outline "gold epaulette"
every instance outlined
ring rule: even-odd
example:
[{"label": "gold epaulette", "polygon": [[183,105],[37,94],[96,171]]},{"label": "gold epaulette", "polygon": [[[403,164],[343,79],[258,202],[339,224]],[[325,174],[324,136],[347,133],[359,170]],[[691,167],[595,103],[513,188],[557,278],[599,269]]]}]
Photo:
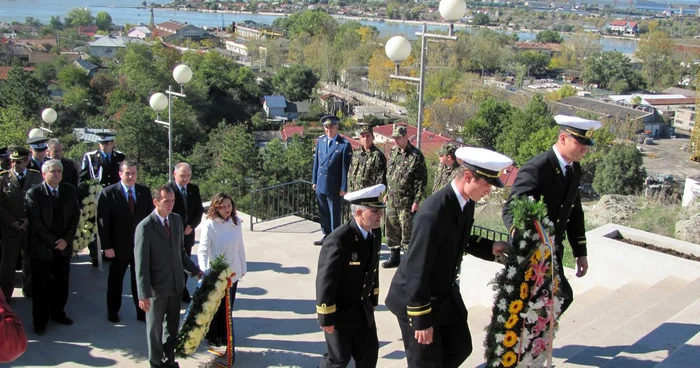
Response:
[{"label": "gold epaulette", "polygon": [[336,305],[328,306],[327,307],[325,303],[319,306],[316,306],[317,313],[320,314],[331,314],[336,312]]},{"label": "gold epaulette", "polygon": [[380,292],[379,288],[375,288],[374,291],[374,295],[379,295],[379,290]]},{"label": "gold epaulette", "polygon": [[28,169],[28,171],[35,172],[40,174],[41,172],[39,170],[33,169]]},{"label": "gold epaulette", "polygon": [[0,175],[4,174],[9,172],[9,170],[2,170],[1,172],[0,170]]},{"label": "gold epaulette", "polygon": [[431,303],[429,303],[424,305],[415,307],[409,306],[405,307],[407,308],[407,315],[415,317],[424,315],[430,313],[432,309],[431,307]]}]

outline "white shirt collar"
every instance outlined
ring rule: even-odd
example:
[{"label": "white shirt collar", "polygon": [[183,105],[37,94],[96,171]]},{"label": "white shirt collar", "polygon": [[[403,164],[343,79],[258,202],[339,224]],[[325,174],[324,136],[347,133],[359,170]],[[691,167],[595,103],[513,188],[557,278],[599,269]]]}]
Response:
[{"label": "white shirt collar", "polygon": [[50,193],[51,194],[53,194],[53,190],[56,190],[58,193],[58,186],[55,188],[51,187],[48,183],[48,182],[44,181],[46,182],[44,182]]},{"label": "white shirt collar", "polygon": [[185,191],[187,187],[185,185],[184,187],[180,186],[177,182],[175,182],[177,187],[178,187],[180,192],[184,191],[182,190],[184,189]]},{"label": "white shirt collar", "polygon": [[154,212],[157,218],[158,218],[162,225],[164,225],[165,221],[164,222],[165,218],[160,216],[156,210],[154,210]]},{"label": "white shirt collar", "polygon": [[564,158],[558,151],[556,147],[556,145],[555,144],[552,148],[558,160],[561,169],[564,175],[566,175],[566,166],[571,164],[572,166],[573,162],[567,162]]},{"label": "white shirt collar", "polygon": [[23,176],[25,176],[27,172],[27,168],[25,166],[25,168],[21,173],[16,171],[15,170],[15,175],[17,176],[21,174]]},{"label": "white shirt collar", "polygon": [[459,192],[455,183],[455,182],[454,178],[451,182],[451,186],[458,200],[460,207],[463,211],[468,201],[464,198],[462,196]]}]

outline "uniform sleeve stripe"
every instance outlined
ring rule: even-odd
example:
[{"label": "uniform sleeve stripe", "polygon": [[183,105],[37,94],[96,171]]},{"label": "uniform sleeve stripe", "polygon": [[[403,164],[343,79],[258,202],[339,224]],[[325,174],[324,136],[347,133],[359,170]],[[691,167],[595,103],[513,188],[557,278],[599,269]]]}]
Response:
[{"label": "uniform sleeve stripe", "polygon": [[407,315],[415,317],[424,315],[430,313],[431,313],[432,308],[428,308],[428,309],[421,311],[407,311]]},{"label": "uniform sleeve stripe", "polygon": [[431,304],[432,303],[427,303],[427,304],[420,306],[407,306],[406,308],[408,309],[417,310],[421,309],[430,308]]},{"label": "uniform sleeve stripe", "polygon": [[320,314],[331,314],[336,312],[336,306],[337,305],[327,306],[324,304],[320,305],[322,306],[316,306],[317,313]]}]

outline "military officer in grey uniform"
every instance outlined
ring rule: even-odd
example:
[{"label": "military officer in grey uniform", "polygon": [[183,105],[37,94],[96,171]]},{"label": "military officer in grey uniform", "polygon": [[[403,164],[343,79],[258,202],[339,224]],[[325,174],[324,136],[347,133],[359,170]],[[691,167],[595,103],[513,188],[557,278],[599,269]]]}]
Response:
[{"label": "military officer in grey uniform", "polygon": [[381,233],[379,229],[385,204],[379,199],[385,187],[382,183],[374,186],[348,193],[343,198],[350,203],[353,219],[337,228],[325,239],[319,256],[316,286],[318,322],[324,333],[328,351],[322,358],[320,367],[346,367],[352,357],[357,368],[375,368],[378,360],[378,338],[373,309],[378,305],[379,289],[379,280],[378,265],[381,246]]},{"label": "military officer in grey uniform", "polygon": [[[81,170],[79,174],[79,185],[90,180],[96,180],[104,187],[114,184],[120,181],[119,172],[119,167],[126,157],[123,153],[114,149],[114,140],[117,134],[113,132],[97,132],[99,149],[85,153],[82,160]],[[94,240],[88,246],[92,260],[92,266],[98,267],[97,254],[97,245]]]},{"label": "military officer in grey uniform", "polygon": [[396,268],[400,262],[400,252],[402,247],[406,252],[410,243],[413,217],[425,195],[427,180],[427,170],[424,157],[420,150],[411,144],[407,136],[407,130],[405,126],[395,125],[392,136],[396,145],[392,149],[389,162],[387,179],[388,183],[387,193],[385,199],[387,203],[386,228],[387,244],[391,251],[391,257],[381,265],[385,268]]},{"label": "military officer in grey uniform", "polygon": [[439,163],[435,173],[433,184],[432,193],[434,193],[441,189],[446,185],[451,182],[454,176],[454,170],[459,167],[459,165],[456,159],[455,152],[457,148],[453,143],[445,143],[438,152],[439,158]]},{"label": "military officer in grey uniform", "polygon": [[21,146],[9,147],[12,169],[0,172],[0,186],[2,190],[0,194],[0,221],[2,228],[2,251],[3,257],[0,263],[0,286],[5,294],[6,299],[10,300],[14,287],[15,270],[18,256],[22,254],[23,295],[28,296],[32,295],[31,283],[30,258],[28,252],[28,237],[29,225],[25,208],[25,193],[34,186],[41,183],[43,179],[41,173],[35,170],[27,168],[29,151]]},{"label": "military officer in grey uniform", "polygon": [[27,167],[28,169],[40,171],[38,172],[41,173],[41,168],[44,162],[48,161],[47,156],[48,145],[45,143],[50,139],[42,136],[40,137],[28,138],[26,142],[30,148],[30,154],[29,161]]}]

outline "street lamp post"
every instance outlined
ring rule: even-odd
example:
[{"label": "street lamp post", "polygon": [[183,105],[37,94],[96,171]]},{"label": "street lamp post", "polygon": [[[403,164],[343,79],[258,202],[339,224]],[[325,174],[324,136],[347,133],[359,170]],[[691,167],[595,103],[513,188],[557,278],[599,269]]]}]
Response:
[{"label": "street lamp post", "polygon": [[[180,93],[174,91],[171,84],[165,92],[166,93],[156,93],[151,96],[149,102],[152,109],[158,113],[154,122],[168,127],[168,181],[172,181],[172,155],[173,151],[172,134],[172,102],[173,96],[183,98],[187,96],[184,93],[184,84],[188,83],[192,77],[192,71],[189,66],[182,64],[174,68],[173,75],[174,80],[180,85]],[[167,122],[160,120],[159,112],[165,110],[166,106],[168,109],[168,120]]]},{"label": "street lamp post", "polygon": [[407,59],[411,52],[411,46],[409,41],[403,36],[394,36],[385,44],[385,51],[388,58],[396,64],[395,70],[395,74],[390,75],[390,78],[409,82],[418,83],[418,109],[416,146],[419,150],[421,146],[421,138],[423,114],[423,106],[425,70],[427,45],[427,39],[458,40],[454,33],[454,22],[459,21],[464,15],[466,11],[466,2],[463,0],[441,0],[439,6],[439,12],[444,19],[450,22],[448,30],[448,35],[432,34],[427,34],[427,24],[423,23],[421,32],[414,33],[421,38],[421,47],[420,74],[418,78],[399,75],[399,64],[403,61]]},{"label": "street lamp post", "polygon": [[43,121],[47,124],[48,127],[41,126],[40,129],[49,133],[53,133],[50,129],[51,124],[55,122],[57,119],[57,113],[54,109],[50,108],[45,108],[42,112],[41,116]]}]

